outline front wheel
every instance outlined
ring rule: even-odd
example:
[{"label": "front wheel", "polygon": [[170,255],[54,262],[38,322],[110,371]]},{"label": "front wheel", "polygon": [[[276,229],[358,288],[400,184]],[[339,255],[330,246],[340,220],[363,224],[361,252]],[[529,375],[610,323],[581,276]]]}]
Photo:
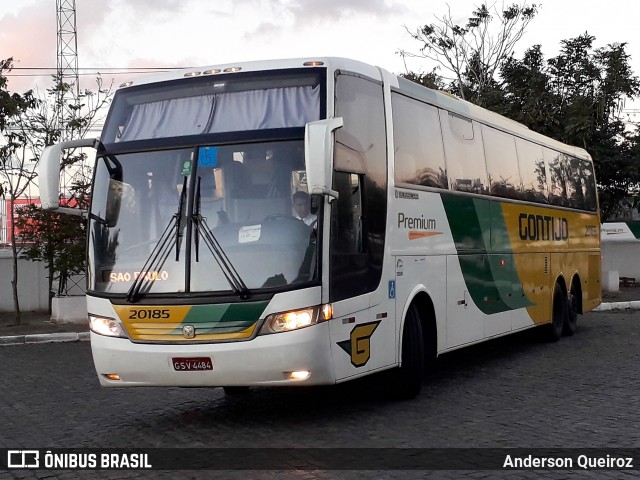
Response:
[{"label": "front wheel", "polygon": [[402,343],[402,364],[393,372],[394,376],[393,383],[394,391],[394,395],[400,398],[413,398],[419,394],[421,390],[424,371],[424,344],[419,313],[415,305],[411,305],[408,309],[403,330]]}]

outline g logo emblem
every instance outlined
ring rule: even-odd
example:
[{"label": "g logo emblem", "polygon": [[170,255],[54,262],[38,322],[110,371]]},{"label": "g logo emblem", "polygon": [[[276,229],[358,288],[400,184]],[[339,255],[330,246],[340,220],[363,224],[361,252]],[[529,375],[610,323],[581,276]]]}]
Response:
[{"label": "g logo emblem", "polygon": [[351,362],[356,368],[364,366],[369,361],[371,353],[370,340],[380,321],[376,321],[359,325],[352,330],[350,335],[350,339],[337,343],[351,358]]},{"label": "g logo emblem", "polygon": [[191,339],[195,337],[195,330],[194,326],[190,325],[187,325],[183,327],[183,337],[187,339]]}]

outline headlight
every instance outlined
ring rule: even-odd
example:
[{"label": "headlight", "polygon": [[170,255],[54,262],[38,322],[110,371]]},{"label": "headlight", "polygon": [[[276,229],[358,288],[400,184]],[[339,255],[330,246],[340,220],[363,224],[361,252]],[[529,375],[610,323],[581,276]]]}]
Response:
[{"label": "headlight", "polygon": [[90,330],[97,334],[113,337],[127,338],[127,336],[119,321],[115,319],[106,317],[102,317],[89,314],[89,324]]},{"label": "headlight", "polygon": [[290,331],[310,326],[321,322],[330,319],[332,315],[332,310],[330,305],[325,305],[268,315],[261,329],[261,334],[266,334]]}]

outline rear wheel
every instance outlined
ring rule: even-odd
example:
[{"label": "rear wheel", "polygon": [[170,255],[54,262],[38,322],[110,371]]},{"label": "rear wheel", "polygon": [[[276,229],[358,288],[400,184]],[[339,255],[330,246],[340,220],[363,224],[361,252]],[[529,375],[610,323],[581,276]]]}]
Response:
[{"label": "rear wheel", "polygon": [[556,284],[553,295],[552,318],[551,323],[545,326],[546,330],[546,339],[551,342],[556,342],[561,338],[564,328],[567,309],[567,304],[562,287],[558,284]]},{"label": "rear wheel", "polygon": [[577,329],[578,301],[578,296],[576,290],[572,287],[568,297],[566,304],[566,314],[563,331],[563,335],[569,336],[573,335]]},{"label": "rear wheel", "polygon": [[408,309],[404,324],[402,340],[402,365],[394,371],[393,385],[394,389],[394,395],[400,398],[412,398],[416,396],[420,393],[424,371],[424,342],[423,338],[419,312],[415,305],[411,305]]}]

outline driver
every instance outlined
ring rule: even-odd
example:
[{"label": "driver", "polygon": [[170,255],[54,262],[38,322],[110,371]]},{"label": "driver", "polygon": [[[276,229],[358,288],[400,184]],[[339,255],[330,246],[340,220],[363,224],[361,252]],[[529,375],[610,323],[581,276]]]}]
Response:
[{"label": "driver", "polygon": [[310,211],[311,206],[310,203],[310,198],[307,192],[303,191],[297,191],[292,198],[292,208],[294,217],[303,222],[309,226],[315,226],[318,217]]}]

